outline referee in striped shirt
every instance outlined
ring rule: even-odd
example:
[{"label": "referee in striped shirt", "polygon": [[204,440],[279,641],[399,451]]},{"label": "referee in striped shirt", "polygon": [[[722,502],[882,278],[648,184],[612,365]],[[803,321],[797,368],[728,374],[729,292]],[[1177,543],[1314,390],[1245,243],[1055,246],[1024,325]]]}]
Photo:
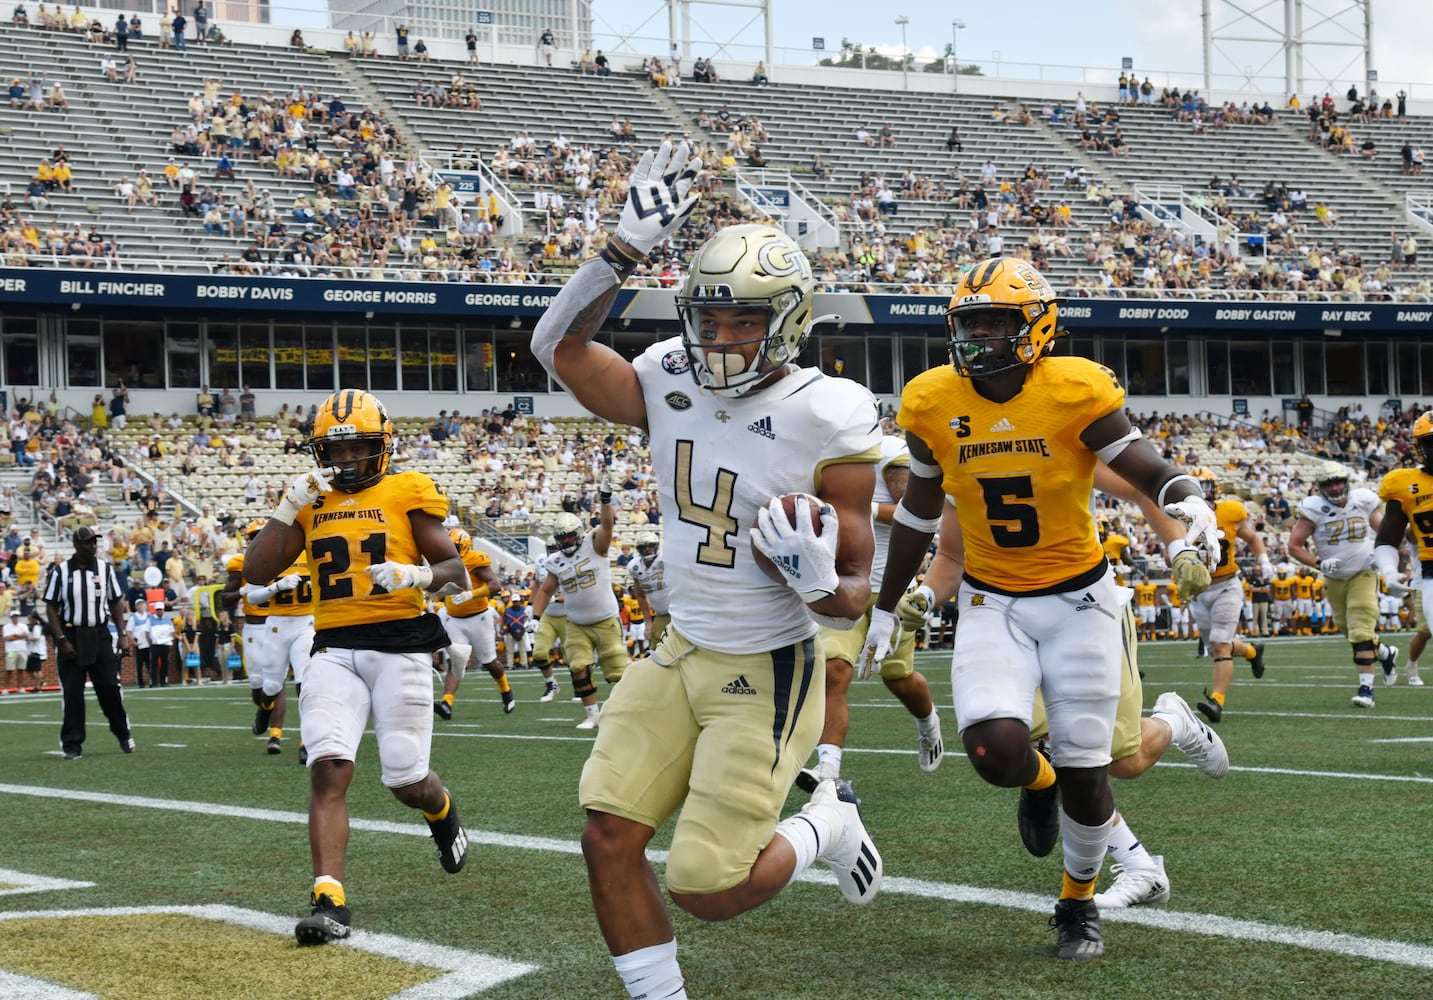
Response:
[{"label": "referee in striped shirt", "polygon": [[123,592],[112,566],[97,559],[97,537],[89,526],[81,526],[73,533],[74,555],[51,569],[44,593],[51,635],[57,638],[57,670],[62,691],[63,717],[60,740],[65,760],[80,760],[85,736],[85,684],[88,679],[123,753],[132,753],[135,748],[120,686],[120,667],[105,619],[113,620],[128,653],[133,651],[133,638],[126,633]]}]

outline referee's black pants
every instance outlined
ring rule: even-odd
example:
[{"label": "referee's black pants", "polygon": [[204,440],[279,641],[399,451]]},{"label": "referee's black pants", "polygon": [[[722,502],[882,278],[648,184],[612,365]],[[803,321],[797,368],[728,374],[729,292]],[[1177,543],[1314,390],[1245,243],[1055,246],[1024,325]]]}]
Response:
[{"label": "referee's black pants", "polygon": [[131,733],[119,680],[120,662],[113,649],[108,627],[66,627],[64,634],[75,654],[69,657],[57,652],[57,673],[62,692],[62,724],[60,738],[62,750],[79,752],[85,739],[85,686],[87,679],[92,685],[98,702],[108,721],[110,730],[123,745],[130,739]]}]

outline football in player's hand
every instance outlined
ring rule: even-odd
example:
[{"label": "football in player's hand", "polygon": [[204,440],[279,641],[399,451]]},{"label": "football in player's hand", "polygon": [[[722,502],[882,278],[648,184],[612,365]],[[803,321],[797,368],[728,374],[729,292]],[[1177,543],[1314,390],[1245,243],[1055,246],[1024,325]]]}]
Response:
[{"label": "football in player's hand", "polygon": [[[822,534],[823,526],[820,515],[821,505],[817,499],[807,494],[793,493],[781,497],[782,507],[787,519],[787,523],[795,527],[798,523],[798,513],[803,506],[814,533],[818,536]],[[785,583],[787,578],[765,554],[759,551],[753,543],[751,552],[757,564],[766,575],[775,582]],[[753,533],[758,529],[753,526]]]}]

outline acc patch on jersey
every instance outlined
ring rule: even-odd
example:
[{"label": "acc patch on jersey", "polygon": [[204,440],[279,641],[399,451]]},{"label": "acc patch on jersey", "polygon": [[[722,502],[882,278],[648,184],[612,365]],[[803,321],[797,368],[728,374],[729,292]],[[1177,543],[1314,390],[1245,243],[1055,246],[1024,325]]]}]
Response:
[{"label": "acc patch on jersey", "polygon": [[684,411],[688,409],[692,406],[692,399],[686,394],[679,391],[674,391],[667,394],[664,398],[666,403],[673,409],[679,411]]},{"label": "acc patch on jersey", "polygon": [[690,371],[690,360],[684,350],[673,350],[662,357],[661,364],[662,369],[670,374],[682,374]]}]

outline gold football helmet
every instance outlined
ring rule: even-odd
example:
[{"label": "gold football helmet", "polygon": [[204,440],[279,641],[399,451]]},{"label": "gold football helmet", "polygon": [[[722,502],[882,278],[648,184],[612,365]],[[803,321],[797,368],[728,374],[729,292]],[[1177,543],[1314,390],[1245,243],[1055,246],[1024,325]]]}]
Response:
[{"label": "gold football helmet", "polygon": [[583,534],[583,526],[581,521],[575,514],[564,512],[556,516],[553,523],[552,530],[554,541],[559,551],[564,555],[569,557],[575,554],[580,546]]},{"label": "gold football helmet", "polygon": [[461,528],[454,528],[449,531],[449,536],[455,547],[459,556],[462,557],[467,555],[471,549],[471,536],[467,531]]},{"label": "gold football helmet", "polygon": [[1349,491],[1349,471],[1338,462],[1328,461],[1322,463],[1315,475],[1316,490],[1325,500],[1336,506],[1342,506],[1347,502]]},{"label": "gold football helmet", "polygon": [[1412,430],[1412,434],[1417,452],[1425,471],[1433,472],[1433,411],[1426,411],[1417,419]]},{"label": "gold football helmet", "polygon": [[1212,505],[1218,498],[1220,491],[1220,485],[1216,474],[1208,468],[1200,467],[1194,471],[1193,476],[1200,484],[1204,499]]},{"label": "gold football helmet", "polygon": [[[720,396],[739,396],[751,390],[770,373],[798,356],[809,334],[812,322],[814,281],[810,263],[797,243],[779,230],[767,225],[743,224],[720,230],[696,255],[676,302],[692,376],[698,385]],[[718,343],[710,309],[757,310],[765,315],[759,337]],[[750,359],[736,348],[758,346]]]},{"label": "gold football helmet", "polygon": [[245,529],[245,535],[247,539],[252,540],[263,528],[267,522],[267,518],[257,518],[250,521]]},{"label": "gold football helmet", "polygon": [[[323,402],[314,418],[309,446],[319,466],[339,468],[332,484],[336,489],[350,493],[359,491],[379,481],[388,472],[393,444],[393,425],[379,400],[365,390],[343,389],[334,393]],[[367,442],[369,446],[369,454],[340,461],[336,459],[334,445],[349,441]]]},{"label": "gold football helmet", "polygon": [[1032,365],[1051,350],[1057,331],[1059,300],[1048,281],[1036,268],[1021,259],[1000,257],[978,262],[965,274],[955,291],[946,312],[952,363],[959,376],[975,378],[986,377],[1024,365]]}]

